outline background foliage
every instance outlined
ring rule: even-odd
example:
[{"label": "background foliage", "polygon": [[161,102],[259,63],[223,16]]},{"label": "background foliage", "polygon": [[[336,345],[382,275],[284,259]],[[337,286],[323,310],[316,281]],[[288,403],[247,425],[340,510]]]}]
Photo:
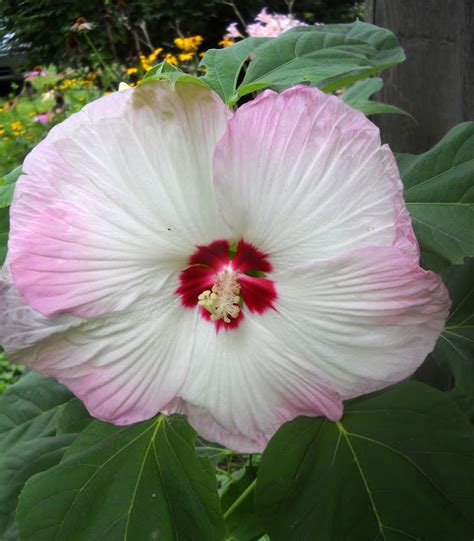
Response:
[{"label": "background foliage", "polygon": [[[236,14],[230,2],[222,0],[111,0],[20,0],[0,0],[0,11],[4,32],[14,32],[17,45],[29,46],[29,61],[31,65],[55,63],[59,66],[76,67],[89,64],[89,51],[80,35],[71,32],[70,27],[80,16],[95,24],[94,41],[101,52],[108,61],[127,63],[140,52],[150,52],[159,46],[169,46],[176,35],[198,34],[206,37],[205,47],[215,46],[222,37],[228,24],[236,20]],[[295,17],[312,22],[348,22],[362,16],[361,3],[354,0],[300,0],[295,3]],[[242,17],[250,22],[260,10],[269,4],[264,0],[239,0],[235,2]],[[286,12],[289,6],[284,0],[271,1],[271,11]]]}]

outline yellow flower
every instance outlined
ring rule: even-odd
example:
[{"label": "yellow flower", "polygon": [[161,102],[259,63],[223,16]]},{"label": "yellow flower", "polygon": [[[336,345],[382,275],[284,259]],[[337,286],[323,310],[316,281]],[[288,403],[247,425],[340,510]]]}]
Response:
[{"label": "yellow flower", "polygon": [[171,64],[176,65],[178,64],[178,61],[176,57],[171,53],[166,53],[165,58],[166,61]]},{"label": "yellow flower", "polygon": [[155,61],[157,57],[158,56],[153,53],[149,55],[147,60],[148,60],[149,63],[151,63]]},{"label": "yellow flower", "polygon": [[22,130],[23,126],[22,122],[20,121],[16,121],[12,123],[11,122],[10,126],[13,131],[18,131]]},{"label": "yellow flower", "polygon": [[84,80],[81,82],[82,86],[88,87],[92,87],[93,86],[93,82],[90,80]]},{"label": "yellow flower", "polygon": [[5,131],[4,129],[0,129],[0,135],[2,135],[6,132]]},{"label": "yellow flower", "polygon": [[9,137],[6,136],[2,138],[4,142],[5,141],[9,141]]},{"label": "yellow flower", "polygon": [[61,90],[65,90],[69,88],[75,81],[70,79],[65,79],[59,86],[59,87]]},{"label": "yellow flower", "polygon": [[175,38],[174,42],[177,47],[183,50],[185,50],[186,46],[186,42],[185,38],[181,38],[177,37],[179,38]]},{"label": "yellow flower", "polygon": [[180,61],[184,62],[192,60],[193,56],[194,58],[194,53],[190,52],[186,53],[180,53],[178,56]]},{"label": "yellow flower", "polygon": [[217,44],[223,47],[227,47],[230,46],[234,44],[234,41],[230,39],[225,36],[224,35],[223,39]]},{"label": "yellow flower", "polygon": [[30,135],[28,135],[24,138],[28,140],[32,140],[34,138]]},{"label": "yellow flower", "polygon": [[194,52],[197,50],[203,41],[202,36],[197,35],[186,38],[180,38],[182,37],[175,38],[174,42],[177,48],[178,48],[185,52],[185,53]]},{"label": "yellow flower", "polygon": [[126,73],[129,75],[136,74],[138,70],[136,69],[138,68],[133,67],[126,69]]},{"label": "yellow flower", "polygon": [[154,53],[157,57],[163,50],[163,48],[157,48],[154,51]]}]

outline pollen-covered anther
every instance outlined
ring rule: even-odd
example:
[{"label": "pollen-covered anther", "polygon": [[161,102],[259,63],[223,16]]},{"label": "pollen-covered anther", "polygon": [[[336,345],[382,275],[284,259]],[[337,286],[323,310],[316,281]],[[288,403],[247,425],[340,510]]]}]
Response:
[{"label": "pollen-covered anther", "polygon": [[238,277],[237,273],[229,269],[225,269],[218,274],[211,290],[204,290],[198,297],[198,304],[211,313],[211,321],[216,321],[221,319],[226,323],[231,323],[230,317],[234,319],[238,317],[240,312],[240,291],[241,287],[238,281]]}]

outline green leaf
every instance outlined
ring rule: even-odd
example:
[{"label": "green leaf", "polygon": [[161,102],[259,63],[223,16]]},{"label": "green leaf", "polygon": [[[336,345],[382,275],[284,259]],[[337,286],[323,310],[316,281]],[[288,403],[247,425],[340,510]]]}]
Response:
[{"label": "green leaf", "polygon": [[73,433],[57,436],[56,432],[58,421],[65,407],[72,399],[71,393],[54,379],[41,376],[32,372],[25,376],[17,383],[9,387],[0,398],[0,539],[5,540],[16,539],[16,530],[14,522],[16,507],[19,495],[25,483],[30,477],[59,463],[66,448],[78,434]]},{"label": "green leaf", "polygon": [[380,102],[368,100],[354,100],[350,104],[353,108],[358,110],[362,112],[366,116],[377,114],[401,114],[407,116],[413,120],[415,119],[407,112],[395,106],[387,104]]},{"label": "green leaf", "polygon": [[452,308],[444,330],[440,336],[433,354],[436,361],[440,364],[448,367],[454,376],[456,391],[474,400],[474,258],[466,259],[466,264],[451,266],[443,275],[443,279],[447,285],[452,303]]},{"label": "green leaf", "polygon": [[8,539],[16,539],[15,513],[20,493],[28,479],[37,473],[47,470],[59,463],[66,449],[76,436],[76,434],[67,434],[67,435],[39,438],[18,444],[0,458],[0,538],[4,541]]},{"label": "green leaf", "polygon": [[258,49],[271,38],[247,38],[229,47],[218,49],[211,49],[207,51],[200,63],[200,66],[204,66],[207,70],[206,75],[201,78],[221,97],[224,102],[230,106],[234,104],[240,96],[236,95],[236,90],[238,79],[244,64],[247,59],[255,54],[256,50]]},{"label": "green leaf", "polygon": [[357,82],[345,90],[341,96],[342,100],[351,105],[353,101],[363,100],[367,100],[375,93],[381,90],[383,86],[383,80],[378,77],[371,77]]},{"label": "green leaf", "polygon": [[204,79],[183,72],[178,68],[165,61],[150,69],[145,75],[140,84],[144,84],[158,80],[166,80],[170,81],[173,89],[174,89],[177,83],[193,83],[206,88],[209,88],[207,84],[202,80]]},{"label": "green leaf", "polygon": [[9,229],[9,208],[0,208],[0,267],[5,260],[7,252],[8,237]]},{"label": "green leaf", "polygon": [[61,414],[58,419],[57,426],[58,434],[80,433],[94,420],[89,414],[82,402],[76,398],[72,398],[64,407]]},{"label": "green leaf", "polygon": [[332,423],[326,419],[301,417],[283,426],[270,442],[263,455],[257,479],[256,498],[257,512],[272,541],[287,541],[307,539],[318,541],[350,540],[355,541],[449,540],[471,541],[474,534],[474,436],[468,421],[453,402],[442,393],[420,383],[411,381],[403,383],[384,392],[354,400],[347,404],[342,422]]},{"label": "green leaf", "polygon": [[203,456],[207,457],[212,464],[216,466],[221,462],[226,459],[230,456],[234,454],[232,451],[215,443],[208,442],[202,438],[198,436],[196,439],[195,445],[196,451],[199,456]]},{"label": "green leaf", "polygon": [[360,111],[366,115],[391,113],[392,114],[402,114],[414,119],[409,113],[395,106],[376,101],[369,100],[370,96],[381,89],[383,85],[383,80],[377,77],[373,77],[357,82],[349,88],[341,95],[341,99],[354,108]]},{"label": "green leaf", "polygon": [[247,467],[236,472],[237,478],[226,486],[225,490],[221,497],[221,506],[224,513],[226,526],[227,538],[225,539],[236,541],[248,541],[256,539],[264,533],[263,528],[258,524],[255,509],[254,492],[250,493],[238,506],[232,509],[233,504],[237,501],[254,482],[256,477],[256,469],[251,467]]},{"label": "green leaf", "polygon": [[[195,433],[181,416],[162,417],[127,427],[118,427],[95,421],[76,440],[76,451],[59,465],[30,479],[21,494],[17,514],[18,528],[22,541],[48,541],[52,539],[85,540],[113,539],[132,540],[163,539],[222,541],[224,534],[223,519],[218,500],[215,476],[209,461],[198,457],[193,446]],[[84,437],[86,445],[80,444]]]},{"label": "green leaf", "polygon": [[4,208],[10,205],[12,200],[15,183],[21,174],[21,166],[18,166],[6,175],[4,177],[0,177],[0,208]]},{"label": "green leaf", "polygon": [[388,30],[358,21],[351,24],[329,25],[318,27],[298,27],[270,40],[259,48],[255,59],[250,63],[242,84],[238,89],[238,94],[242,96],[259,88],[271,86],[289,86],[297,83],[308,82],[328,92],[347,86],[356,81],[370,76],[388,67],[403,61],[405,57],[393,33]]},{"label": "green leaf", "polygon": [[468,122],[459,125],[451,130],[439,143],[426,153],[420,155],[398,154],[397,161],[405,188],[404,194],[408,209],[412,218],[414,229],[422,250],[422,263],[439,271],[445,263],[461,264],[465,256],[474,257],[474,122]]},{"label": "green leaf", "polygon": [[52,378],[47,378],[33,372],[30,372],[17,383],[9,387],[0,397],[0,456],[15,445],[55,434],[58,420],[64,407],[73,397],[67,389]]}]

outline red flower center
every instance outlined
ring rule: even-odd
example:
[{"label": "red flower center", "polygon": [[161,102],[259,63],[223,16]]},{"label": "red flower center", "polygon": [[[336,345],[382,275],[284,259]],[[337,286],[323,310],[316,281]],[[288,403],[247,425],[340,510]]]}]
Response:
[{"label": "red flower center", "polygon": [[237,328],[246,311],[261,314],[270,308],[274,309],[273,304],[277,297],[276,287],[273,281],[265,276],[273,269],[267,255],[243,240],[232,246],[227,240],[216,240],[208,245],[199,247],[189,259],[189,266],[180,273],[180,284],[176,291],[184,307],[193,308],[199,305],[201,316],[214,323],[218,332],[222,327],[228,330]]}]

